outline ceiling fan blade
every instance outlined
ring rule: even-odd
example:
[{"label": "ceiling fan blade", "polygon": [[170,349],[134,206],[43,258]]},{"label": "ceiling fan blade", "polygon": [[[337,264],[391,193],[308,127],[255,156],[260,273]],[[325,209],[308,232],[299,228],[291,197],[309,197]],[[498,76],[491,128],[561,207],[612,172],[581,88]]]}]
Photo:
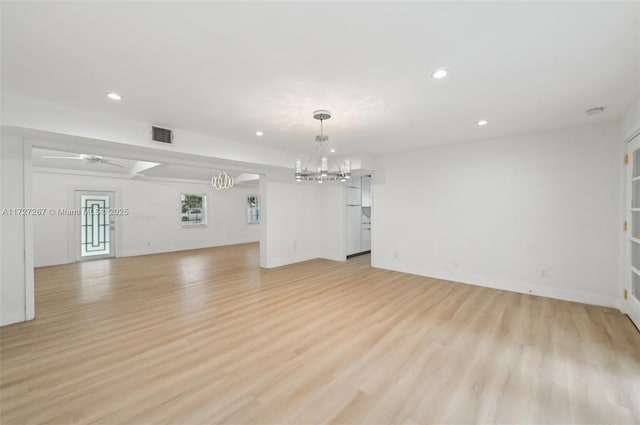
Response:
[{"label": "ceiling fan blade", "polygon": [[124,168],[124,165],[114,162],[113,162],[106,160],[103,159],[99,162],[106,164],[119,167]]},{"label": "ceiling fan blade", "polygon": [[67,156],[44,156],[41,158],[48,159],[67,159],[82,160],[82,158],[77,156],[73,157]]}]

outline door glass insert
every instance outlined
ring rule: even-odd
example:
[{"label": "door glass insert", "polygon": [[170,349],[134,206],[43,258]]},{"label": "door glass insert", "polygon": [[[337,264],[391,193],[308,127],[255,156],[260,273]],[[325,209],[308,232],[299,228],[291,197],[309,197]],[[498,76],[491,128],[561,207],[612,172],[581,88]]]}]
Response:
[{"label": "door glass insert", "polygon": [[633,168],[632,173],[632,177],[636,177],[640,176],[640,151],[637,150],[633,152],[633,165],[632,163]]},{"label": "door glass insert", "polygon": [[110,254],[110,222],[109,211],[110,205],[109,200],[109,196],[91,195],[81,195],[81,254],[83,257]]},{"label": "door glass insert", "polygon": [[634,208],[640,208],[640,180],[638,180],[632,182],[632,203],[631,207]]},{"label": "door glass insert", "polygon": [[635,211],[631,213],[631,219],[632,223],[631,224],[632,230],[631,237],[638,239],[640,239],[640,212]]},{"label": "door glass insert", "polygon": [[640,297],[640,277],[639,275],[632,271],[632,293],[636,298]]},{"label": "door glass insert", "polygon": [[631,265],[640,272],[640,244],[637,243],[632,241],[631,244]]}]

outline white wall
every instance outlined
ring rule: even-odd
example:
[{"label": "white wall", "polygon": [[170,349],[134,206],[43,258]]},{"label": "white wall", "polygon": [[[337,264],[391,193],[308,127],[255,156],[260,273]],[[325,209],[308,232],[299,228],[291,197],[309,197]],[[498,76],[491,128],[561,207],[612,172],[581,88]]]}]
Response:
[{"label": "white wall", "polygon": [[266,260],[261,266],[271,268],[316,258],[324,258],[341,261],[345,259],[343,239],[343,211],[342,189],[339,184],[333,183],[320,184],[308,182],[296,183],[291,173],[271,173],[266,177],[265,196],[266,203],[262,205],[265,221]]},{"label": "white wall", "polygon": [[318,202],[318,192],[316,188],[296,183],[291,176],[268,175],[266,186],[266,242],[267,260],[264,266],[269,268],[306,260],[318,257],[319,220],[320,216],[317,208]]},{"label": "white wall", "polygon": [[634,134],[635,132],[640,130],[640,97],[630,108],[628,112],[623,116],[621,123],[622,139],[626,140]]},{"label": "white wall", "polygon": [[[485,286],[615,307],[617,300],[621,193],[619,187],[621,153],[619,123],[605,123],[575,128],[558,130],[488,141],[442,146],[415,152],[391,154],[378,157],[373,191],[376,202],[373,220],[373,266]],[[547,268],[548,278],[540,277],[541,268]]]},{"label": "white wall", "polygon": [[[32,273],[27,273],[25,265],[25,215],[15,215],[5,210],[0,217],[0,326],[23,321],[32,318],[26,307],[27,295],[25,285],[28,280],[32,278]],[[2,135],[0,146],[0,210],[26,207],[24,192],[24,167],[29,165],[30,159],[24,157],[23,141],[19,138]]]},{"label": "white wall", "polygon": [[274,166],[292,167],[297,155],[270,148],[244,144],[203,135],[180,129],[174,129],[174,145],[167,146],[149,141],[151,125],[162,125],[173,128],[169,123],[151,123],[105,115],[7,93],[2,93],[0,103],[3,126],[12,126],[69,135],[153,148],[159,150],[191,154],[202,156]]},{"label": "white wall", "polygon": [[[118,192],[116,206],[129,209],[129,215],[117,217],[116,232],[117,256],[127,256],[207,247],[255,241],[259,240],[260,225],[248,225],[246,221],[246,199],[248,195],[258,194],[259,188],[236,186],[232,190],[216,191],[207,183],[147,180],[75,175],[39,170],[33,174],[33,206],[44,208],[75,208],[73,189],[114,190]],[[35,265],[40,266],[73,262],[76,256],[75,243],[72,236],[78,217],[46,216],[34,217]],[[207,194],[207,226],[185,227],[181,225],[180,193]]]},{"label": "white wall", "polygon": [[321,232],[319,236],[320,250],[318,257],[336,261],[346,261],[346,237],[345,239],[347,225],[346,220],[346,204],[345,199],[346,195],[342,184],[335,182],[320,185],[316,184],[318,186],[319,206],[320,216],[319,220]]}]

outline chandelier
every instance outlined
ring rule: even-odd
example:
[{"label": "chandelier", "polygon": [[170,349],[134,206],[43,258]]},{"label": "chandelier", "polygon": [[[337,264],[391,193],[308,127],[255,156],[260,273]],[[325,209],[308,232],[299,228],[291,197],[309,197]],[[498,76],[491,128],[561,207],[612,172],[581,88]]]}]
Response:
[{"label": "chandelier", "polygon": [[323,134],[323,121],[331,118],[331,113],[326,110],[318,110],[313,113],[313,119],[320,120],[320,134],[315,137],[316,145],[304,168],[301,160],[297,159],[295,165],[295,177],[297,182],[306,181],[316,181],[319,183],[326,181],[345,181],[351,177],[351,163],[349,159],[345,159],[343,163],[339,164],[333,154],[335,151],[330,145],[328,141],[328,136]]},{"label": "chandelier", "polygon": [[218,175],[211,178],[211,184],[214,189],[218,190],[225,189],[231,189],[234,185],[234,178],[225,171],[221,171]]}]

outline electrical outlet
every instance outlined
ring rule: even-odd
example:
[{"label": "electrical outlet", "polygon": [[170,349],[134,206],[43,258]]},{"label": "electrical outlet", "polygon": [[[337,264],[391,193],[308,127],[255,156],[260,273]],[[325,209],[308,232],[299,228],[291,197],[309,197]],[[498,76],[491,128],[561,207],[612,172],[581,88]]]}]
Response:
[{"label": "electrical outlet", "polygon": [[297,241],[294,241],[293,244],[293,251],[296,252],[297,252]]},{"label": "electrical outlet", "polygon": [[545,266],[539,268],[539,277],[542,278],[547,278],[548,276],[548,268]]},{"label": "electrical outlet", "polygon": [[395,259],[398,259],[399,257],[399,252],[397,251],[395,251],[394,254]]}]

